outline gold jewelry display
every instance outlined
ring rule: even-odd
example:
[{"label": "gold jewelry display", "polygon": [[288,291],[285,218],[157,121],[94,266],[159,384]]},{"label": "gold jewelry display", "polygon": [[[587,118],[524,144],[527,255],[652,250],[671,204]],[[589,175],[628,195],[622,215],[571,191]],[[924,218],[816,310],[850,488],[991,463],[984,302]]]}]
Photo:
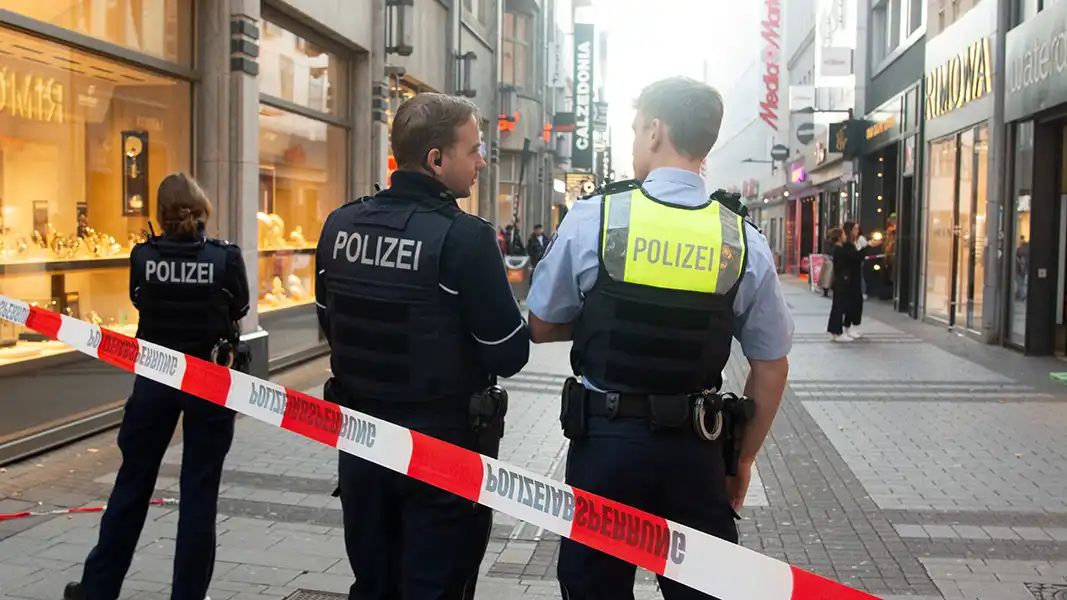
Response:
[{"label": "gold jewelry display", "polygon": [[290,297],[296,302],[303,302],[307,296],[307,293],[300,279],[295,275],[290,275],[287,280],[289,293]]},{"label": "gold jewelry display", "polygon": [[82,237],[89,252],[97,257],[105,257],[113,255],[120,251],[121,247],[112,236],[102,232],[98,232],[92,228],[86,227]]},{"label": "gold jewelry display", "polygon": [[257,212],[259,247],[266,249],[281,249],[288,248],[289,244],[285,240],[284,233],[284,220],[276,214],[271,213]]},{"label": "gold jewelry display", "polygon": [[81,245],[81,239],[76,236],[63,236],[56,234],[50,235],[51,241],[50,248],[56,256],[67,259],[74,258]]},{"label": "gold jewelry display", "polygon": [[307,247],[308,245],[301,226],[297,226],[294,231],[290,233],[290,239],[294,246],[298,247],[303,248]]}]

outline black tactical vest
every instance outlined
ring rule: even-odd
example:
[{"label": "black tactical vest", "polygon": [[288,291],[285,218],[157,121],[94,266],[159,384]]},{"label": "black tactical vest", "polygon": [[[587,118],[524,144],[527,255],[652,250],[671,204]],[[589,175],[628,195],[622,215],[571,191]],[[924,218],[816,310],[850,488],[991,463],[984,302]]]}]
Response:
[{"label": "black tactical vest", "polygon": [[138,247],[134,254],[134,264],[130,266],[137,271],[137,287],[133,290],[140,316],[137,337],[203,359],[209,359],[211,350],[219,340],[229,338],[235,330],[230,317],[229,296],[225,290],[227,253],[223,242],[211,239],[182,242],[156,237]]},{"label": "black tactical vest", "polygon": [[354,399],[394,406],[419,405],[443,401],[464,401],[485,385],[485,378],[478,374],[475,343],[461,317],[458,296],[446,292],[440,284],[440,267],[445,241],[452,224],[464,214],[453,204],[436,200],[427,202],[395,197],[378,197],[356,202],[334,211],[323,232],[319,265],[326,270],[326,309],[329,317],[332,371],[347,395]]},{"label": "black tactical vest", "polygon": [[[668,206],[649,197],[640,188],[612,196],[612,215],[606,215],[608,203],[602,199],[601,224],[608,218],[609,228],[600,227],[599,264],[596,282],[584,300],[583,308],[575,325],[571,361],[574,373],[588,378],[600,388],[611,391],[654,394],[693,393],[722,387],[722,372],[729,360],[734,332],[734,300],[744,272],[747,252],[736,252],[747,243],[741,219],[721,206],[712,211],[722,223],[723,239],[730,239],[734,250],[714,249],[723,262],[722,268],[739,272],[736,281],[727,279],[715,293],[665,288],[623,281],[618,270],[637,258],[627,256],[628,236],[641,236],[651,229],[645,224],[628,222],[629,210],[614,212],[623,202],[655,202],[661,206]],[[669,219],[697,220],[708,208],[679,208],[665,212]],[[670,261],[686,260],[687,248],[670,251]],[[604,260],[613,262],[615,277]],[[663,261],[669,254],[663,247]]]}]

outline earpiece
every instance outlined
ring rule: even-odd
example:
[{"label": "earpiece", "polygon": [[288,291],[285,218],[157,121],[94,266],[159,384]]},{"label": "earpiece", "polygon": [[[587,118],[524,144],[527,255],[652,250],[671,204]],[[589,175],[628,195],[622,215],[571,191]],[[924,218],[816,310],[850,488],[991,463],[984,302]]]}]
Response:
[{"label": "earpiece", "polygon": [[439,152],[434,161],[434,165],[440,167],[442,166],[443,159],[443,155]]}]

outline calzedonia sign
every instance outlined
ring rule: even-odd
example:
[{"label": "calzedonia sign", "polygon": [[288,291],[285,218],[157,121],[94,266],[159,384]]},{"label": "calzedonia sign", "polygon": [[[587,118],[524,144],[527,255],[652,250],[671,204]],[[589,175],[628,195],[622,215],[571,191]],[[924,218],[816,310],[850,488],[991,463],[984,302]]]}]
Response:
[{"label": "calzedonia sign", "polygon": [[764,68],[763,82],[764,86],[762,97],[759,103],[759,114],[761,119],[771,127],[774,131],[778,131],[778,122],[781,57],[781,5],[780,0],[765,0],[764,16],[761,23],[761,36],[764,41],[764,49],[762,53]]},{"label": "calzedonia sign", "polygon": [[993,75],[991,45],[990,38],[986,37],[973,43],[946,62],[927,73],[925,82],[926,94],[926,120],[937,118],[963,106],[993,93]]},{"label": "calzedonia sign", "polygon": [[574,71],[573,75],[574,87],[574,111],[575,127],[572,136],[572,149],[571,160],[572,170],[592,171],[594,164],[594,158],[592,138],[593,85],[593,62],[594,26],[590,24],[575,23],[574,28]]},{"label": "calzedonia sign", "polygon": [[1007,121],[1015,121],[1067,102],[1067,3],[1058,3],[1047,8],[1007,33],[1005,52],[1006,77],[1005,86],[1005,117]]}]

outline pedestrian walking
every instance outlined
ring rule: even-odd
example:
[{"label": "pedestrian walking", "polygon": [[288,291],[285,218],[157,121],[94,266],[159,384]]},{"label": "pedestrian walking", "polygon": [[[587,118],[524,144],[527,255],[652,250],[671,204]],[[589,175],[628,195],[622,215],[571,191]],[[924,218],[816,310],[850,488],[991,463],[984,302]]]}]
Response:
[{"label": "pedestrian walking", "polygon": [[[117,600],[142,530],[163,457],[181,418],[184,442],[181,471],[179,512],[171,600],[204,600],[211,580],[215,559],[217,502],[224,461],[234,437],[235,412],[138,375],[126,405],[117,440],[123,459],[101,523],[98,541],[86,560],[81,581],[66,585],[65,600]],[[240,337],[238,322],[248,312],[250,297],[244,261],[240,247],[205,235],[212,204],[193,178],[181,173],[166,176],[157,190],[158,218],[164,233],[152,236],[131,251],[130,297],[139,314],[137,337],[192,356],[245,370],[249,358]]]},{"label": "pedestrian walking", "polygon": [[[785,386],[794,324],[784,300],[768,243],[756,228],[716,200],[709,199],[700,172],[701,162],[716,142],[723,115],[722,97],[710,86],[685,78],[671,78],[651,84],[640,94],[634,124],[633,171],[640,180],[608,184],[600,194],[574,204],[540,261],[528,300],[532,339],[537,343],[574,340],[570,359],[577,375],[564,383],[562,417],[564,433],[571,441],[567,462],[566,483],[736,543],[739,535],[735,523],[749,485],[753,461],[774,419]],[[560,549],[558,575],[564,599],[632,598],[636,566],[565,538]],[[755,405],[722,392],[723,374],[736,335],[752,369],[744,391],[755,398]],[[665,600],[706,599],[710,596],[660,576],[659,583]],[[741,451],[724,460],[724,443],[739,443]],[[722,436],[711,433],[720,418],[732,424]]]},{"label": "pedestrian walking", "polygon": [[[503,430],[507,396],[495,384],[497,376],[511,377],[525,366],[529,356],[529,331],[512,293],[498,243],[498,233],[491,224],[460,209],[456,199],[468,197],[485,160],[481,153],[480,115],[474,103],[458,97],[425,92],[401,104],[392,123],[391,142],[398,165],[388,189],[335,210],[325,222],[316,253],[316,299],[320,324],[330,345],[333,377],[326,383],[325,399],[450,443],[496,458]],[[473,599],[479,567],[488,542],[492,518],[491,509],[341,451],[338,466],[346,550],[355,577],[349,600],[393,600],[399,598],[449,600]]]}]

